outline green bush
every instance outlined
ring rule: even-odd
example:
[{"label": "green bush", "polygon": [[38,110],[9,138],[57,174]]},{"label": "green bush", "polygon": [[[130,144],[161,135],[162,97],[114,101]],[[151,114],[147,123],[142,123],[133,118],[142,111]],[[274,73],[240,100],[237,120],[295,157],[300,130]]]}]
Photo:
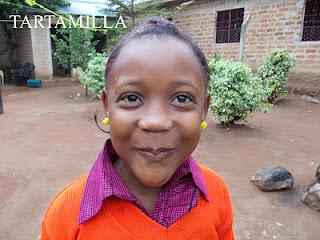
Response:
[{"label": "green bush", "polygon": [[270,103],[274,103],[277,97],[281,94],[286,94],[287,92],[285,88],[286,83],[288,78],[288,73],[290,68],[293,67],[294,61],[292,57],[289,53],[282,49],[275,49],[265,56],[263,65],[258,69],[258,76],[261,78],[263,86],[265,90],[265,99]]},{"label": "green bush", "polygon": [[55,35],[51,35],[55,45],[53,56],[58,62],[62,66],[67,69],[71,67],[73,68],[77,67],[81,67],[82,69],[86,69],[89,60],[91,55],[95,53],[95,45],[97,45],[98,41],[92,41],[94,36],[93,31],[80,28],[60,28]]},{"label": "green bush", "polygon": [[105,53],[96,53],[95,55],[91,55],[91,60],[89,60],[88,65],[86,69],[80,78],[80,82],[84,85],[88,87],[88,89],[94,93],[97,98],[101,98],[101,94],[105,83],[104,80],[104,74],[105,66],[107,61],[107,57]]},{"label": "green bush", "polygon": [[250,69],[245,65],[241,63],[228,60],[219,59],[216,55],[209,63],[209,67],[211,72],[210,89],[211,100],[210,105],[210,110],[214,115],[215,118],[223,124],[233,123],[239,120],[245,120],[252,112],[258,108],[261,102],[263,94],[262,89],[261,82],[259,78],[253,76]]}]

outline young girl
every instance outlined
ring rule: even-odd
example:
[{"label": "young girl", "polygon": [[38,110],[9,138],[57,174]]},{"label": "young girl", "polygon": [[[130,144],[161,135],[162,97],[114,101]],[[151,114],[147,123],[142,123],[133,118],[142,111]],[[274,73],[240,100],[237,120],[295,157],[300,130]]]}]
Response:
[{"label": "young girl", "polygon": [[157,16],[145,21],[125,36],[113,50],[107,62],[105,74],[105,86],[102,99],[106,113],[103,123],[109,127],[110,135],[89,174],[79,177],[59,192],[50,205],[43,220],[41,239],[46,240],[76,240],[177,239],[192,239],[229,240],[234,239],[232,227],[233,220],[231,203],[228,191],[223,179],[213,171],[197,164],[191,155],[199,141],[201,129],[206,127],[205,121],[210,100],[208,92],[209,70],[206,60],[201,50],[178,28],[172,23]]}]

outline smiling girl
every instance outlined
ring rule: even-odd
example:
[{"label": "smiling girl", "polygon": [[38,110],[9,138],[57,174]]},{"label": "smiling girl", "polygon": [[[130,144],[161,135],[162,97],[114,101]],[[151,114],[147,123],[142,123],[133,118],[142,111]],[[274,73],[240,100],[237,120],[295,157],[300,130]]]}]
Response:
[{"label": "smiling girl", "polygon": [[105,86],[102,99],[106,114],[104,124],[109,125],[110,135],[89,174],[75,180],[59,192],[50,205],[43,220],[41,236],[43,240],[81,240],[172,239],[193,239],[234,240],[232,227],[233,219],[231,202],[225,182],[218,174],[196,163],[191,154],[199,142],[201,130],[206,127],[206,119],[210,98],[208,91],[209,71],[206,59],[199,47],[184,33],[172,23],[159,17],[153,17],[142,23],[123,38],[113,50],[107,62],[105,74]]}]

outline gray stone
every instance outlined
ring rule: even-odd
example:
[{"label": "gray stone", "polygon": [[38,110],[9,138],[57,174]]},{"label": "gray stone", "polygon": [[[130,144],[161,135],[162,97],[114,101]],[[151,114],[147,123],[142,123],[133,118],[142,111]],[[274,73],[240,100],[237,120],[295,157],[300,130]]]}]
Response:
[{"label": "gray stone", "polygon": [[320,185],[320,165],[319,165],[316,170],[316,179],[308,186],[307,191],[309,191],[311,187],[312,187],[316,184],[319,183]]},{"label": "gray stone", "polygon": [[303,95],[301,96],[301,100],[302,100],[306,102],[309,102],[317,104],[320,104],[320,101],[318,99],[308,95]]},{"label": "gray stone", "polygon": [[294,179],[291,173],[286,169],[280,166],[269,166],[265,168],[256,172],[256,174],[251,178],[251,182],[257,186],[260,190],[265,191],[274,191],[284,189],[289,189],[293,186],[294,182]]},{"label": "gray stone", "polygon": [[315,184],[309,188],[309,190],[302,195],[302,201],[306,204],[307,204],[313,209],[320,211],[320,183],[317,183]]}]

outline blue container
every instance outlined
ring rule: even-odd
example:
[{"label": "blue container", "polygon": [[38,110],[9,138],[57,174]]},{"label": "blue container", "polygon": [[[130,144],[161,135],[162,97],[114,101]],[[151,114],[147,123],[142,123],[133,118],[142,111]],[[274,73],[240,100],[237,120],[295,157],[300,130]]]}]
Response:
[{"label": "blue container", "polygon": [[42,86],[42,81],[37,79],[28,79],[27,81],[27,85],[28,87],[39,88]]}]

